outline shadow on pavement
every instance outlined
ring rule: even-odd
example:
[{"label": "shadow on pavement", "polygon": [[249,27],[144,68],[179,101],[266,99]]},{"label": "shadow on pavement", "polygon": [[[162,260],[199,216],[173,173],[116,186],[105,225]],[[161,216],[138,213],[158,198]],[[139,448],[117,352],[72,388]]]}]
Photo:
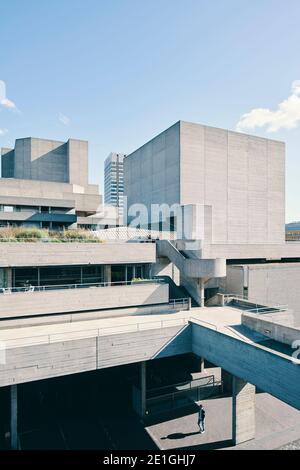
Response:
[{"label": "shadow on pavement", "polygon": [[233,441],[230,439],[226,440],[207,443],[195,446],[191,446],[183,447],[179,448],[182,450],[214,450],[227,448],[233,446]]},{"label": "shadow on pavement", "polygon": [[175,409],[171,410],[158,412],[153,415],[150,414],[143,419],[145,425],[148,427],[162,422],[180,418],[188,415],[192,415],[196,413],[199,408],[197,404],[191,403],[189,405]]},{"label": "shadow on pavement", "polygon": [[200,434],[200,432],[198,431],[194,432],[188,433],[176,433],[168,435],[168,436],[160,438],[163,440],[170,439],[174,440],[181,439],[187,437]]}]

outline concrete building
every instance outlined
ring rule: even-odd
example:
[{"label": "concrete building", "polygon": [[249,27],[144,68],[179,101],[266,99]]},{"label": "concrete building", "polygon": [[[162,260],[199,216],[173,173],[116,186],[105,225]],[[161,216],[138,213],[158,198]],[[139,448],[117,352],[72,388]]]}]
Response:
[{"label": "concrete building", "polygon": [[286,240],[289,241],[300,241],[300,222],[291,222],[293,223],[286,224]]},{"label": "concrete building", "polygon": [[[4,354],[0,356],[0,386],[9,391],[10,423],[10,447],[16,450],[20,445],[18,430],[18,388],[27,383],[137,363],[140,383],[132,383],[132,406],[143,420],[155,399],[173,402],[182,402],[183,396],[194,403],[200,401],[198,393],[228,393],[231,417],[231,445],[237,445],[255,438],[255,387],[300,410],[300,368],[293,355],[293,343],[299,332],[296,322],[299,312],[297,288],[300,270],[300,243],[285,243],[285,149],[283,143],[194,124],[179,122],[126,158],[124,162],[124,180],[130,218],[132,206],[143,203],[151,216],[142,220],[145,229],[124,228],[119,241],[104,240],[100,243],[55,243],[39,241],[35,243],[15,243],[0,238],[0,345]],[[169,394],[160,387],[157,396],[147,393],[147,365],[153,362],[179,355],[193,355],[198,365],[197,380],[205,382],[203,386],[193,380],[181,389],[168,383]],[[159,211],[154,222],[158,227],[158,232],[149,232],[153,204],[173,206],[170,212]],[[6,159],[4,175],[14,174],[16,164],[13,156],[13,164]],[[2,178],[15,185],[16,181],[34,183],[34,179]],[[46,184],[78,186],[69,181],[50,181]],[[60,179],[66,172],[57,170]],[[82,192],[83,201],[88,193]]]},{"label": "concrete building", "polygon": [[[216,292],[236,293],[254,301],[258,299],[263,302],[289,303],[295,311],[295,320],[300,323],[300,308],[297,295],[300,253],[300,245],[296,243],[290,244],[285,242],[285,143],[202,125],[180,121],[125,158],[125,194],[128,199],[128,208],[137,203],[145,204],[150,217],[152,204],[178,206],[184,211],[179,221],[183,219],[188,228],[173,242],[160,242],[159,253],[163,258],[171,260],[180,270],[181,282],[200,305]],[[206,274],[202,268],[202,279],[189,271],[188,264],[195,263],[203,267],[218,261],[220,270],[213,268]],[[169,222],[171,216],[176,231],[176,210],[163,221],[163,211],[160,212],[160,223]],[[257,282],[258,274],[264,272],[269,282]],[[254,273],[248,279],[246,273]],[[190,240],[195,240],[192,248]],[[276,272],[277,282],[273,279]],[[287,288],[290,294],[287,299]],[[272,264],[276,259],[277,265]]]},{"label": "concrete building", "polygon": [[90,228],[97,227],[104,228],[108,223],[103,214],[102,197],[99,193],[98,185],[88,184],[88,143],[85,141],[70,139],[66,142],[60,142],[44,139],[26,138],[16,140],[14,149],[2,149],[1,156],[2,177],[0,181],[0,226],[34,226],[43,228],[58,229],[79,227],[84,228]]},{"label": "concrete building", "polygon": [[111,153],[106,159],[104,165],[104,184],[105,190],[104,197],[104,201],[106,205],[112,206],[117,208],[119,221],[118,225],[122,225],[123,223],[124,190],[124,172],[123,168],[125,155],[120,153]]},{"label": "concrete building", "polygon": [[152,203],[184,206],[197,204],[203,207],[206,216],[205,225],[206,241],[215,244],[282,244],[285,240],[285,147],[284,143],[192,123],[180,121],[125,158],[125,194],[128,199],[128,207],[135,203],[145,204],[149,211]]}]

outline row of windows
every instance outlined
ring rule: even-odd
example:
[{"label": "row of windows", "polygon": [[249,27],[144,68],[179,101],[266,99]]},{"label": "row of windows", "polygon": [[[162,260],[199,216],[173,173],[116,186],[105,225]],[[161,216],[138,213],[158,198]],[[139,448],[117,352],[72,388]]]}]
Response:
[{"label": "row of windows", "polygon": [[68,209],[60,208],[56,207],[40,206],[24,206],[16,205],[18,206],[8,205],[0,205],[0,212],[10,213],[17,212],[34,212],[43,213],[60,214],[64,214],[70,210]]},{"label": "row of windows", "polygon": [[[75,266],[24,268],[13,268],[13,287],[41,286],[79,284],[89,284],[106,282],[108,280],[104,278],[104,265],[96,265],[92,266]],[[145,263],[140,265],[115,265],[111,266],[111,282],[128,282],[135,278],[149,278],[150,272],[150,266]],[[4,276],[0,276],[0,279],[4,280]],[[3,271],[0,268],[0,273]],[[1,287],[6,287],[2,285]]]}]

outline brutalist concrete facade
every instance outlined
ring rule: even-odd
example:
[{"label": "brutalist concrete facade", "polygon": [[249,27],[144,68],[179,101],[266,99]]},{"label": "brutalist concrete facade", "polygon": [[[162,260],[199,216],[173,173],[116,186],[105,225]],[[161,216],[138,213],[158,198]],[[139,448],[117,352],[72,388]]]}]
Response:
[{"label": "brutalist concrete facade", "polygon": [[128,198],[128,207],[136,203],[141,203],[150,208],[151,204],[178,204],[183,205],[198,204],[211,209],[211,242],[224,244],[239,243],[253,244],[258,243],[285,243],[285,143],[197,124],[180,121],[128,156],[124,163],[125,194]]},{"label": "brutalist concrete facade", "polygon": [[99,193],[99,187],[88,183],[88,142],[80,140],[70,139],[66,142],[32,138],[16,139],[15,149],[2,149],[2,177],[0,181],[0,222],[1,226],[10,225],[31,225],[54,228],[64,228],[76,225],[78,215],[82,226],[90,226],[90,221],[89,217],[101,212],[102,208],[102,197]]}]

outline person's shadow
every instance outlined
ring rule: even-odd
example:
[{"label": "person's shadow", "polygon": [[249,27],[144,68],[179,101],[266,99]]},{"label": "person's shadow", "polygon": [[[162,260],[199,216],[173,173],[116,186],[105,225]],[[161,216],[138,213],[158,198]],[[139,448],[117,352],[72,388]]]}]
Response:
[{"label": "person's shadow", "polygon": [[173,440],[182,439],[186,437],[187,437],[200,434],[200,432],[198,431],[194,432],[188,433],[177,433],[171,434],[167,436],[161,438],[162,440],[171,439]]}]

